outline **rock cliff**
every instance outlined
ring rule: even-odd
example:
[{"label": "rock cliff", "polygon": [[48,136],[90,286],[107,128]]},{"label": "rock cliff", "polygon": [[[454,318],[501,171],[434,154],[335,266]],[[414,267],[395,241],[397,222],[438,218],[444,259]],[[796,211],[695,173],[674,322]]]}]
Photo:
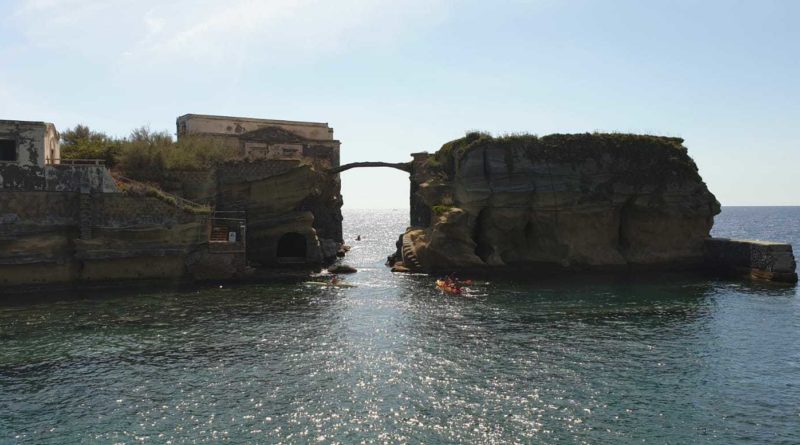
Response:
[{"label": "rock cliff", "polygon": [[397,253],[390,258],[391,264],[415,270],[515,269],[532,270],[552,268],[601,268],[634,266],[667,267],[691,267],[703,260],[703,246],[720,206],[701,178],[681,139],[675,138],[621,134],[591,134],[493,137],[480,133],[470,133],[466,137],[447,143],[433,155],[415,155],[412,176],[412,226],[399,240]]},{"label": "rock cliff", "polygon": [[0,192],[0,288],[19,288],[44,286],[67,287],[93,282],[118,283],[140,280],[182,279],[187,273],[186,257],[193,253],[207,251],[207,213],[198,213],[181,208],[154,197],[125,195],[121,193],[93,194],[82,194],[74,192],[24,191]]},{"label": "rock cliff", "polygon": [[317,264],[334,260],[342,242],[342,227],[340,183],[337,177],[298,161],[266,161],[258,163],[249,163],[242,166],[269,166],[281,165],[280,170],[271,170],[249,178],[234,174],[235,168],[220,176],[217,203],[218,209],[231,210],[247,210],[248,259],[255,264],[265,266],[287,264],[288,258],[281,258],[280,241],[288,234],[298,235],[302,241],[297,256],[302,257],[305,264]]}]

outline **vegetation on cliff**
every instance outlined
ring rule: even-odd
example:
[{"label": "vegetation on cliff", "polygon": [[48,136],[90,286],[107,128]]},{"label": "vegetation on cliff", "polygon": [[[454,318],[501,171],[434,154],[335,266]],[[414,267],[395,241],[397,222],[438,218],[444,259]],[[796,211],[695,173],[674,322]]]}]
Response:
[{"label": "vegetation on cliff", "polygon": [[143,181],[158,181],[170,170],[204,170],[219,162],[234,159],[238,154],[236,149],[224,146],[221,142],[208,138],[185,138],[176,142],[169,133],[152,131],[145,126],[133,130],[128,137],[122,138],[111,137],[102,132],[93,131],[84,125],[78,125],[61,133],[61,153],[63,159],[101,159],[112,169],[123,172],[126,176]]},{"label": "vegetation on cliff", "polygon": [[211,208],[209,205],[199,204],[189,201],[172,194],[167,193],[155,186],[148,184],[126,180],[116,177],[117,186],[124,194],[133,196],[154,197],[170,205],[181,209],[190,213],[201,215],[211,213]]},{"label": "vegetation on cliff", "polygon": [[470,132],[463,137],[444,144],[428,161],[428,166],[439,170],[453,178],[459,161],[468,153],[475,150],[491,148],[505,150],[507,167],[510,173],[514,168],[513,152],[523,153],[532,161],[542,161],[550,163],[578,163],[603,156],[609,156],[641,166],[649,166],[644,177],[636,178],[636,171],[630,179],[649,181],[656,179],[699,179],[697,166],[689,156],[681,138],[660,136],[617,133],[554,134],[541,137],[529,134],[516,134],[496,137],[484,132]]}]

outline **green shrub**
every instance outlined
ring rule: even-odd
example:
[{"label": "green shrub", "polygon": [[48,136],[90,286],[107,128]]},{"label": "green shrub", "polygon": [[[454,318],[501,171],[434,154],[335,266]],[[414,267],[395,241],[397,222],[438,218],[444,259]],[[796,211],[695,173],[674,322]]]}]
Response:
[{"label": "green shrub", "polygon": [[434,214],[439,215],[443,214],[452,209],[453,207],[452,205],[448,205],[441,204],[437,205],[433,205],[431,209]]},{"label": "green shrub", "polygon": [[108,167],[112,167],[116,165],[122,146],[122,140],[112,138],[101,132],[96,132],[91,130],[85,125],[78,124],[74,128],[63,131],[60,136],[61,142],[60,150],[62,159],[102,159]]},{"label": "green shrub", "polygon": [[173,170],[205,170],[210,168],[219,163],[235,159],[239,157],[239,151],[238,147],[230,147],[225,145],[221,140],[206,137],[196,136],[189,136],[175,143],[167,153],[165,159],[167,168]]},{"label": "green shrub", "polygon": [[126,176],[138,180],[152,182],[163,180],[169,170],[208,170],[218,163],[238,158],[238,147],[228,147],[219,139],[197,136],[183,138],[177,142],[173,141],[172,136],[167,131],[153,131],[145,126],[134,129],[127,138],[113,138],[103,133],[90,130],[87,126],[79,124],[72,129],[68,129],[61,134],[61,155],[63,159],[103,159],[107,166],[121,172]]}]

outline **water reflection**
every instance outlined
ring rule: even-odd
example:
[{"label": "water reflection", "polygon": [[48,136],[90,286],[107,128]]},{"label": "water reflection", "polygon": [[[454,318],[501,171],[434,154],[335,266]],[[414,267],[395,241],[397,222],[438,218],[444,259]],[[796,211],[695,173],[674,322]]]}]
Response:
[{"label": "water reflection", "polygon": [[383,267],[387,248],[405,224],[394,215],[363,214],[353,225],[362,236],[347,261],[360,271],[344,279],[355,288],[332,288],[299,284],[270,285],[124,296],[107,295],[0,308],[0,441],[31,443],[167,441],[180,442],[332,442],[521,443],[558,441],[593,443],[647,442],[678,443],[799,442],[795,405],[799,399],[800,309],[793,288],[678,278],[659,282],[492,282],[475,286],[472,299],[447,296],[435,289],[432,276],[393,275]]}]

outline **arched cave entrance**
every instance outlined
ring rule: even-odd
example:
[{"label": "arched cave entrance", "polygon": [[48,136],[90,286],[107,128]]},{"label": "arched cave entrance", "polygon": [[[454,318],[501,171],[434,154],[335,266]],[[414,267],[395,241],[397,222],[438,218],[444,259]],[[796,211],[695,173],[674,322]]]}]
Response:
[{"label": "arched cave entrance", "polygon": [[307,256],[307,244],[306,237],[298,233],[293,232],[284,234],[278,241],[276,257],[279,259],[305,259]]}]

